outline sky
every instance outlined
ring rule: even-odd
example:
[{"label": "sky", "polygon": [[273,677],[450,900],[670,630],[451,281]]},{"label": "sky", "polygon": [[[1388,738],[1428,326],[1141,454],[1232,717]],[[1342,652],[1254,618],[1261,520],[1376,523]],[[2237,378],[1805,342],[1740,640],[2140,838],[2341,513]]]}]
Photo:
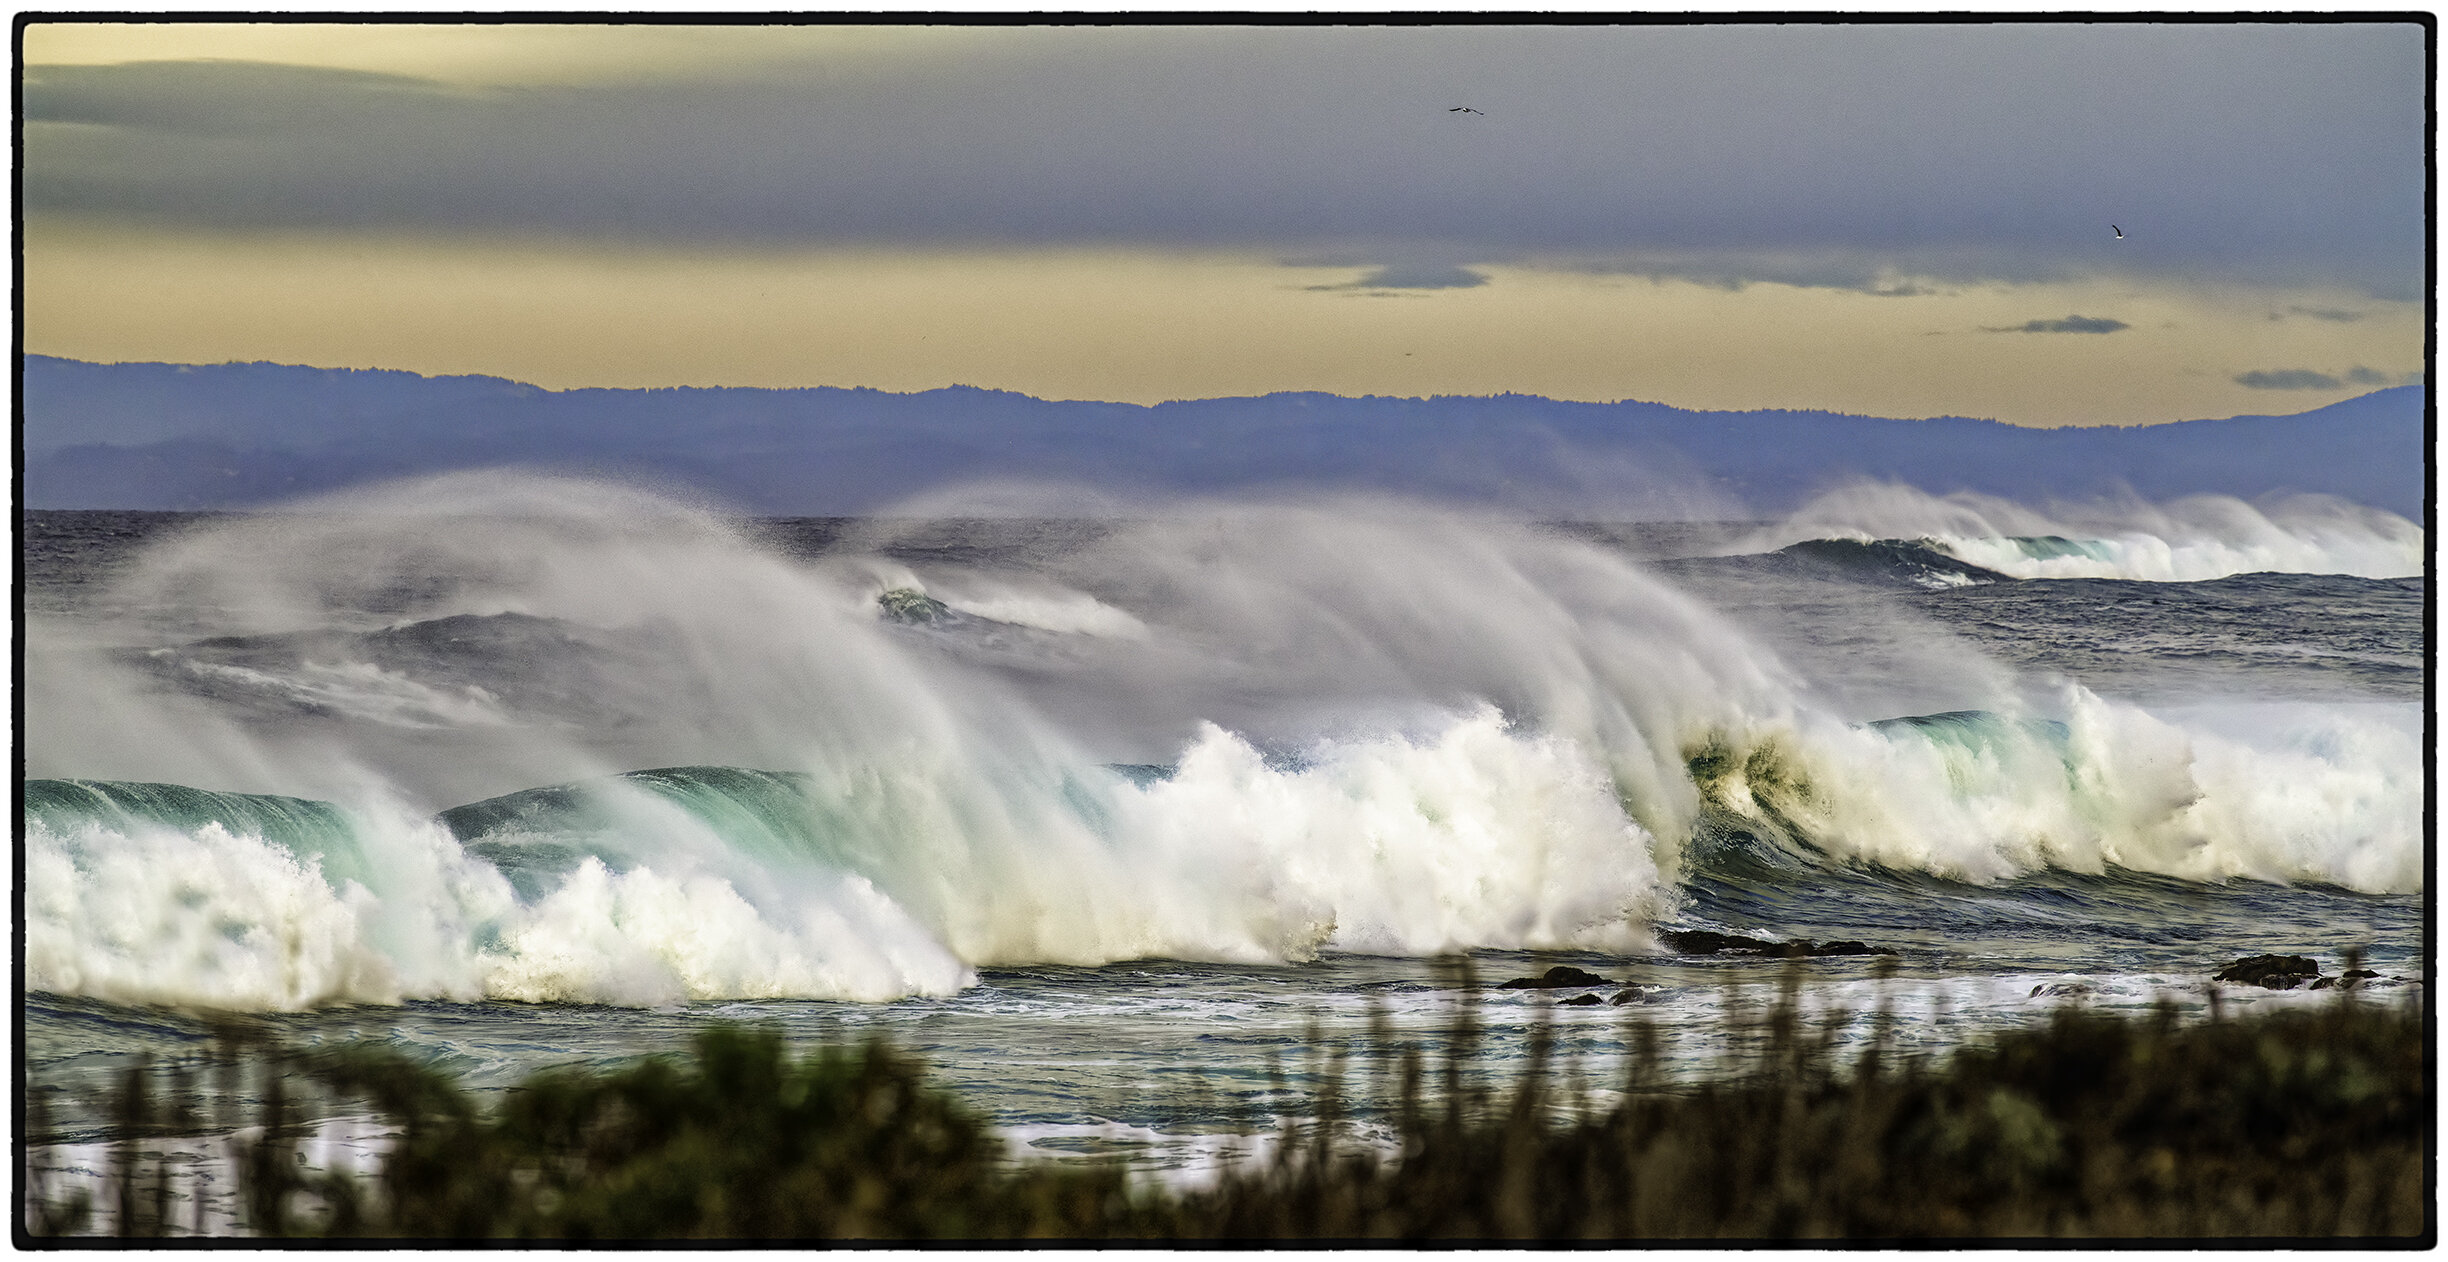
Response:
[{"label": "sky", "polygon": [[2294,412],[2421,378],[2425,322],[2424,30],[2411,22],[1309,26],[803,26],[31,23],[22,36],[24,349],[96,361],[256,361],[498,375],[546,386],[985,386],[1056,398],[1144,402],[1296,390],[1413,396],[1510,392],[1712,409],[1817,408],[1889,416],[1970,415],[2047,427]]}]

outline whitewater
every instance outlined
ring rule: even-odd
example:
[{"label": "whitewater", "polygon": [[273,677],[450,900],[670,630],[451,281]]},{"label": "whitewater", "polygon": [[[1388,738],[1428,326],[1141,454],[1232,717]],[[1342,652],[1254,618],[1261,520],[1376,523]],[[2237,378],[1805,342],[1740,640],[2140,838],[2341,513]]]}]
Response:
[{"label": "whitewater", "polygon": [[[635,1054],[707,1015],[852,1022],[908,1033],[1022,1134],[1164,1132],[1094,1072],[1062,1069],[1063,1038],[1179,1057],[1189,1027],[1239,1021],[1258,1033],[1223,1065],[1296,1041],[1295,1017],[1356,1020],[1353,995],[1442,1012],[1430,959],[1460,955],[1493,972],[1571,959],[1638,981],[1703,1052],[1715,995],[1752,964],[1677,959],[1662,930],[1860,937],[1896,951],[1913,1001],[2015,1021],[2051,985],[2130,1004],[2201,993],[2207,970],[2248,946],[2364,953],[2396,984],[2416,984],[2423,885],[2422,529],[2392,514],[2317,498],[2029,506],[1887,486],[1844,489],[1778,522],[1639,527],[1533,523],[1382,499],[1176,505],[1160,516],[1082,518],[1047,490],[1033,515],[756,521],[607,482],[485,472],[421,480],[251,515],[27,514],[22,949],[33,1064],[69,1068],[102,1027],[147,1046],[213,1010],[362,1023],[480,1071]],[[1816,1003],[1866,1003],[1869,963],[1826,960]]]}]

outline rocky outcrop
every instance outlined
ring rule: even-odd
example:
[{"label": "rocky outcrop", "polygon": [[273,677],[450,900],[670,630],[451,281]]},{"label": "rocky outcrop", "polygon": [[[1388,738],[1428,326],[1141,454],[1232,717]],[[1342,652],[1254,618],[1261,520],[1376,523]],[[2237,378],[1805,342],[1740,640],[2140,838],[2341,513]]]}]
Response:
[{"label": "rocky outcrop", "polygon": [[1811,956],[1868,955],[1873,954],[1895,955],[1899,953],[1890,948],[1874,947],[1859,941],[1847,940],[1832,942],[1815,946],[1806,938],[1786,945],[1800,948],[1799,954]]},{"label": "rocky outcrop", "polygon": [[2335,988],[2341,990],[2353,989],[2358,983],[2381,977],[2376,971],[2364,969],[2350,969],[2339,978],[2319,977],[2312,982],[2311,989],[2316,990]]},{"label": "rocky outcrop", "polygon": [[2289,990],[2320,979],[2321,969],[2313,959],[2302,956],[2265,954],[2239,959],[2213,974],[2213,981],[2253,985],[2278,990]]},{"label": "rocky outcrop", "polygon": [[1661,930],[1657,937],[1670,949],[1683,954],[1711,954],[1723,952],[1764,954],[1775,950],[1778,944],[1763,940],[1702,930]]},{"label": "rocky outcrop", "polygon": [[1860,941],[1846,940],[1817,944],[1806,938],[1780,942],[1702,930],[1661,930],[1658,937],[1666,946],[1680,954],[1745,954],[1784,958],[1880,954],[1893,955],[1898,953],[1889,948],[1871,946]]},{"label": "rocky outcrop", "polygon": [[1560,965],[1552,968],[1539,978],[1517,978],[1501,984],[1500,989],[1539,989],[1608,987],[1621,984],[1611,980],[1573,967]]}]

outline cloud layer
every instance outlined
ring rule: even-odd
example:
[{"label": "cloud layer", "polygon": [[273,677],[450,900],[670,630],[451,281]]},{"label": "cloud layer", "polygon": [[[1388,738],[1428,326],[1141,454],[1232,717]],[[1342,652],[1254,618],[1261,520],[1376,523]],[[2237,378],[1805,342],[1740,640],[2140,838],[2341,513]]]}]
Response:
[{"label": "cloud layer", "polygon": [[1356,28],[1019,28],[950,56],[821,62],[713,79],[480,87],[317,67],[207,61],[28,67],[24,83],[26,212],[216,230],[300,229],[656,242],[679,246],[1093,246],[1343,252],[1380,272],[1361,287],[1430,289],[1479,283],[1466,265],[1513,260],[1740,285],[1762,280],[1911,293],[1909,280],[2036,279],[2114,269],[2201,279],[2346,285],[2385,298],[2419,293],[2424,250],[2424,31],[2413,23],[2086,24]]},{"label": "cloud layer", "polygon": [[2104,334],[2117,332],[2132,327],[2125,322],[2111,318],[2070,315],[2061,319],[2035,319],[2018,326],[1994,327],[1987,330],[1993,332]]},{"label": "cloud layer", "polygon": [[2238,384],[2251,389],[2280,390],[2332,391],[2354,386],[2372,388],[2419,383],[2422,378],[2420,373],[2398,375],[2383,372],[2359,364],[2340,375],[2300,368],[2249,371],[2235,376],[2233,380]]}]

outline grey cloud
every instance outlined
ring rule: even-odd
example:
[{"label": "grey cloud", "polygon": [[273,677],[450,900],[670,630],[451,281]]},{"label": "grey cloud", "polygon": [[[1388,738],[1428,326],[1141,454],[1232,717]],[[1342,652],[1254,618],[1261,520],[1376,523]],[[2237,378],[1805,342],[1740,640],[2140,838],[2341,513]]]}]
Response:
[{"label": "grey cloud", "polygon": [[2131,327],[2126,323],[2115,319],[2070,315],[2061,319],[2036,319],[2019,326],[1995,327],[1983,326],[1991,332],[2099,334],[2113,333]]},{"label": "grey cloud", "polygon": [[2421,384],[2425,375],[2419,371],[2400,374],[2388,373],[2358,364],[2344,373],[2336,375],[2305,369],[2259,370],[2236,375],[2234,381],[2249,388],[2289,390],[2335,390],[2350,386],[2384,387]]},{"label": "grey cloud", "polygon": [[2287,313],[2330,322],[2352,322],[2361,320],[2365,316],[2363,312],[2331,308],[2317,308],[2298,305],[2293,305],[2287,308]]},{"label": "grey cloud", "polygon": [[[26,213],[245,230],[295,228],[586,236],[676,244],[1103,245],[1363,250],[1371,266],[1443,242],[1454,260],[1567,257],[1646,260],[1712,284],[1775,281],[1899,293],[1915,259],[1960,259],[1972,277],[2107,269],[2355,285],[2385,297],[2419,296],[2424,254],[2424,29],[2406,24],[1720,24],[1613,27],[1019,27],[976,59],[827,67],[751,80],[470,90],[388,76],[226,62],[30,68],[23,74]],[[2113,218],[2133,236],[2116,244],[2101,229]],[[1486,117],[1446,113],[1468,98]]]},{"label": "grey cloud", "polygon": [[2233,378],[2239,385],[2256,389],[2296,390],[2333,390],[2341,388],[2344,384],[2339,378],[2307,369],[2285,369],[2281,370],[2258,370],[2239,374]]},{"label": "grey cloud", "polygon": [[175,137],[231,137],[250,141],[380,127],[386,122],[422,115],[436,120],[483,109],[489,97],[498,100],[503,94],[456,91],[416,78],[341,69],[198,60],[105,67],[33,67],[26,72],[27,98],[23,114],[26,124],[78,124]]},{"label": "grey cloud", "polygon": [[2014,257],[2015,251],[1984,251],[1974,258],[1959,250],[1897,249],[1874,254],[1843,248],[1826,248],[1807,252],[1770,250],[1651,253],[1569,264],[1569,269],[1595,275],[1626,275],[1658,280],[1679,280],[1735,292],[1757,283],[1843,290],[1878,296],[1908,297],[1940,292],[1927,282],[1968,282],[1983,279],[2055,279],[2063,276],[2064,268],[2034,267]]},{"label": "grey cloud", "polygon": [[1379,266],[1360,279],[1342,284],[1307,286],[1314,291],[1342,291],[1396,289],[1429,290],[1478,287],[1489,283],[1485,275],[1460,266],[1428,264],[1396,264]]}]

